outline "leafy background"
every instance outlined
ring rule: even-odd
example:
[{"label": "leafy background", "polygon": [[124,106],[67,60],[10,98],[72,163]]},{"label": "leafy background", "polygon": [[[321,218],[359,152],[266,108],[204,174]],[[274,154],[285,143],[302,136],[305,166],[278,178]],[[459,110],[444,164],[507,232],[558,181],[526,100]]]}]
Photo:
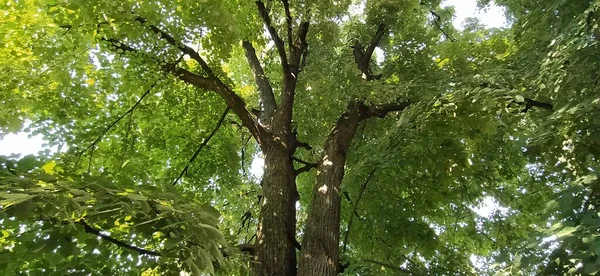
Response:
[{"label": "leafy background", "polygon": [[[476,19],[469,19],[462,30],[451,25],[452,8],[441,8],[438,1],[402,1],[368,0],[363,13],[347,13],[352,1],[301,1],[292,11],[301,16],[310,8],[312,24],[309,34],[310,55],[299,81],[294,120],[300,139],[314,146],[312,151],[298,151],[301,159],[316,160],[325,136],[350,100],[361,99],[377,103],[399,98],[417,102],[407,112],[361,125],[350,152],[343,188],[342,246],[347,275],[394,274],[402,271],[419,274],[592,274],[600,270],[599,208],[597,175],[600,134],[598,75],[598,1],[494,0],[506,9],[510,28],[487,28]],[[250,261],[241,245],[251,243],[255,230],[260,181],[251,171],[251,164],[260,154],[256,144],[233,115],[226,115],[222,125],[176,186],[171,185],[213,129],[227,106],[216,95],[191,87],[160,71],[160,65],[177,60],[180,54],[132,19],[136,13],[200,50],[218,74],[226,79],[252,108],[260,105],[240,41],[251,38],[276,91],[280,86],[278,58],[261,31],[262,23],[251,1],[185,1],[142,2],[132,1],[3,1],[0,16],[0,70],[7,73],[0,85],[0,135],[22,132],[44,135],[49,147],[58,146],[58,152],[45,151],[35,156],[9,156],[0,158],[0,245],[0,268],[10,274],[152,274],[182,271],[228,275],[245,273]],[[347,41],[368,41],[379,22],[388,24],[392,33],[381,43],[375,68],[386,77],[380,82],[363,82],[356,67]],[[300,176],[299,231],[306,216],[314,174]],[[148,54],[121,53],[102,40],[105,35],[121,38]],[[522,113],[524,98],[553,103],[553,111],[532,108]],[[495,206],[488,216],[481,216],[476,207]],[[97,234],[101,233],[138,249],[126,248]],[[185,69],[198,72],[197,65],[184,57]],[[282,14],[282,8],[274,4],[272,13]],[[483,7],[492,1],[479,1]]]}]

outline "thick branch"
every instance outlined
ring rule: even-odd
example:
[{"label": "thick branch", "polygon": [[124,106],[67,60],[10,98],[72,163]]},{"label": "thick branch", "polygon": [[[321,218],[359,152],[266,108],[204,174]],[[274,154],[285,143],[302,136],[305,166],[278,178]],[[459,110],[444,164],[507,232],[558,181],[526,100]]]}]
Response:
[{"label": "thick branch", "polygon": [[181,80],[192,85],[206,90],[215,92],[219,90],[218,86],[212,79],[200,76],[185,69],[177,67],[173,67],[172,73],[176,76]]},{"label": "thick branch", "polygon": [[307,53],[308,42],[307,44],[306,39],[310,24],[308,21],[306,21],[301,23],[299,27],[297,36],[296,43],[293,48],[294,49],[293,58],[293,64],[296,70],[300,71],[301,61],[306,55]]},{"label": "thick branch", "polygon": [[284,90],[282,95],[281,106],[281,115],[282,113],[281,121],[289,128],[291,123],[297,82],[300,69],[300,64],[302,57],[306,54],[307,44],[305,40],[308,31],[309,23],[304,21],[300,26],[297,39],[296,44],[290,47],[292,49],[291,58],[291,64],[287,64],[288,71],[284,70],[283,85]]},{"label": "thick branch", "polygon": [[245,48],[246,57],[253,72],[256,83],[260,92],[261,99],[264,116],[266,120],[262,120],[268,122],[272,118],[273,112],[276,108],[276,103],[273,92],[272,86],[269,81],[263,69],[257,56],[254,48],[251,42],[246,40],[242,42],[244,50]]},{"label": "thick branch", "polygon": [[532,107],[537,107],[549,110],[551,110],[553,109],[553,105],[550,103],[540,102],[529,98],[525,98],[525,110],[524,108],[522,112],[526,112]]},{"label": "thick branch", "polygon": [[300,262],[298,276],[311,275],[316,266],[321,275],[337,275],[338,270],[337,265],[339,260],[340,206],[341,200],[339,190],[343,178],[346,159],[352,139],[360,122],[374,116],[382,117],[390,112],[403,110],[409,104],[392,104],[368,106],[363,102],[354,102],[349,104],[346,111],[338,119],[335,126],[326,139],[321,159],[317,168],[316,182],[313,188],[310,208],[306,222],[302,255]]},{"label": "thick branch", "polygon": [[156,256],[160,256],[162,255],[158,252],[148,250],[131,245],[124,242],[111,237],[108,235],[102,233],[102,230],[94,228],[88,224],[83,220],[78,221],[84,228],[86,233],[90,233],[95,235],[99,237],[120,247],[138,252],[138,253],[147,255]]},{"label": "thick branch", "polygon": [[357,211],[358,205],[370,180],[371,180],[376,170],[377,169],[373,169],[361,186],[357,198],[356,202],[354,204],[352,214],[350,218],[348,223],[347,228],[343,242],[343,248],[342,252],[346,252],[348,241],[350,231],[353,223],[354,215]]},{"label": "thick branch", "polygon": [[[241,120],[243,125],[248,128],[252,134],[260,143],[264,130],[259,125],[247,108],[243,99],[227,86],[219,77],[215,75],[211,68],[201,56],[195,50],[181,42],[177,41],[175,38],[153,25],[149,25],[148,28],[153,32],[160,35],[160,37],[166,41],[171,45],[178,48],[179,50],[188,55],[197,62],[208,77],[214,81],[217,89],[215,92],[221,96],[225,100],[227,104],[236,114]],[[146,19],[138,17],[134,20],[143,24],[147,23]]]},{"label": "thick branch", "polygon": [[396,103],[390,103],[379,105],[374,105],[369,107],[369,111],[368,112],[364,118],[365,119],[372,117],[375,117],[384,118],[388,113],[393,112],[401,111],[409,107],[411,103],[408,101],[404,101],[406,102]]},{"label": "thick branch", "polygon": [[361,62],[367,64],[367,67],[371,59],[373,53],[376,47],[378,46],[386,31],[386,25],[384,24],[380,24],[377,30],[370,43],[366,49],[362,58]]},{"label": "thick branch", "polygon": [[366,78],[368,80],[376,80],[381,78],[381,75],[373,75],[370,66],[370,62],[374,51],[381,41],[386,32],[386,24],[380,24],[377,30],[366,49],[356,40],[353,46],[351,46],[353,49],[353,54],[358,67]]},{"label": "thick branch", "polygon": [[289,72],[289,68],[288,63],[284,42],[279,36],[276,30],[272,24],[272,22],[264,3],[260,1],[256,1],[256,3],[259,13],[262,18],[273,41],[278,51],[281,61],[282,66],[284,73]]},{"label": "thick branch", "polygon": [[172,185],[176,185],[185,173],[187,173],[190,165],[196,158],[200,152],[208,143],[211,139],[216,133],[223,123],[231,107],[227,107],[224,111],[216,125],[208,137],[206,137],[190,159],[189,162],[184,168],[176,179],[172,184]]},{"label": "thick branch", "polygon": [[292,34],[293,25],[292,21],[293,19],[291,15],[290,9],[289,2],[288,0],[281,0],[282,4],[283,4],[285,13],[286,19],[287,32],[288,46],[290,50],[290,54],[293,53],[294,49]]},{"label": "thick branch", "polygon": [[114,39],[102,39],[105,41],[109,42],[111,46],[118,50],[122,50],[124,53],[128,52],[140,54],[153,60],[158,64],[165,64],[161,69],[167,73],[171,73],[173,74],[183,81],[198,87],[209,91],[218,92],[219,87],[218,86],[213,79],[201,76],[193,73],[187,70],[182,68],[176,67],[176,64],[180,61],[172,62],[167,62],[149,54],[141,51],[130,46],[118,40]]}]

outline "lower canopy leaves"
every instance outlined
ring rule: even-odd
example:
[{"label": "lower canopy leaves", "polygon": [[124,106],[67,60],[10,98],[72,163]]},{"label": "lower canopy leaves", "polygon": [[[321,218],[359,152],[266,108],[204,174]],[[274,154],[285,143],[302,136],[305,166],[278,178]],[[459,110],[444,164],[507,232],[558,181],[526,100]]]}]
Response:
[{"label": "lower canopy leaves", "polygon": [[[103,176],[95,177],[56,173],[58,166],[52,161],[37,167],[33,166],[25,167],[19,165],[31,165],[10,158],[0,157],[0,218],[3,228],[0,240],[0,247],[4,248],[0,256],[0,263],[6,271],[16,270],[28,274],[48,272],[63,274],[79,268],[63,264],[65,259],[81,258],[84,264],[93,267],[102,267],[103,258],[117,258],[122,269],[129,271],[140,271],[157,266],[165,268],[182,263],[188,266],[185,271],[213,271],[230,249],[221,231],[216,228],[220,216],[219,212],[209,205],[193,199],[188,199],[175,191],[167,192],[155,187],[140,187],[128,182],[122,182]],[[30,173],[16,173],[8,168],[11,164],[18,164],[16,169]]]}]

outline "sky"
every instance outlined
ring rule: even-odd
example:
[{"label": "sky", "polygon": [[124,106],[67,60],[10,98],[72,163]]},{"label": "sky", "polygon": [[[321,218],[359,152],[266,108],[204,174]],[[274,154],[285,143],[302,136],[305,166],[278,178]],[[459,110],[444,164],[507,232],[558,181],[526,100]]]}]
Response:
[{"label": "sky", "polygon": [[481,23],[485,24],[487,27],[492,28],[506,27],[507,25],[506,19],[504,13],[504,9],[500,7],[493,5],[490,7],[480,11],[476,5],[476,0],[446,0],[442,2],[442,6],[455,6],[455,17],[452,23],[459,29],[465,19],[469,17],[475,17],[479,19]]}]

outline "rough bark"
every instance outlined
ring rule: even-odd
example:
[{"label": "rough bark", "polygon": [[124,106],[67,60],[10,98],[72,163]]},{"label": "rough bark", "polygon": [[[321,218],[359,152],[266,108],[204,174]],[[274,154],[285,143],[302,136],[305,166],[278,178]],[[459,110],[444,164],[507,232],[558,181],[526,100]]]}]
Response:
[{"label": "rough bark", "polygon": [[[309,25],[307,21],[300,24],[296,41],[292,45],[292,19],[287,1],[284,1],[287,21],[287,35],[290,52],[288,56],[285,50],[285,43],[280,37],[272,23],[269,13],[262,1],[256,1],[258,11],[277,49],[281,62],[283,77],[283,84],[280,104],[274,108],[272,120],[265,125],[269,133],[261,138],[259,143],[265,158],[265,169],[262,189],[263,193],[254,259],[252,270],[253,275],[296,275],[296,243],[295,239],[296,221],[295,205],[297,198],[297,193],[295,181],[296,173],[293,166],[293,154],[297,145],[292,128],[292,118],[297,79],[300,72],[299,64],[306,51],[306,35]],[[245,47],[251,65],[256,71],[260,66],[250,46],[246,42]],[[262,82],[261,92],[271,97],[267,82]]]},{"label": "rough bark", "polygon": [[313,188],[311,206],[306,224],[300,261],[298,275],[302,276],[317,275],[338,275],[337,266],[339,262],[340,210],[340,185],[344,175],[344,167],[350,142],[362,117],[367,113],[368,108],[362,104],[352,104],[348,109],[338,120],[335,127],[326,140],[323,154],[318,166],[315,186]]},{"label": "rough bark", "polygon": [[263,183],[260,218],[255,246],[254,262],[252,267],[253,275],[296,275],[295,231],[296,221],[295,205],[297,193],[295,183],[295,179],[292,162],[289,151],[285,144],[277,141],[269,142],[263,149],[265,157],[265,169]]},{"label": "rough bark", "polygon": [[410,106],[409,102],[368,106],[361,102],[357,102],[349,105],[346,112],[340,117],[326,140],[322,157],[318,164],[316,182],[313,188],[311,205],[309,211],[303,238],[302,250],[300,258],[298,276],[318,275],[325,276],[338,275],[340,227],[340,206],[341,202],[340,187],[344,174],[345,162],[352,139],[360,122],[371,117],[384,117],[390,112],[401,111]]}]

